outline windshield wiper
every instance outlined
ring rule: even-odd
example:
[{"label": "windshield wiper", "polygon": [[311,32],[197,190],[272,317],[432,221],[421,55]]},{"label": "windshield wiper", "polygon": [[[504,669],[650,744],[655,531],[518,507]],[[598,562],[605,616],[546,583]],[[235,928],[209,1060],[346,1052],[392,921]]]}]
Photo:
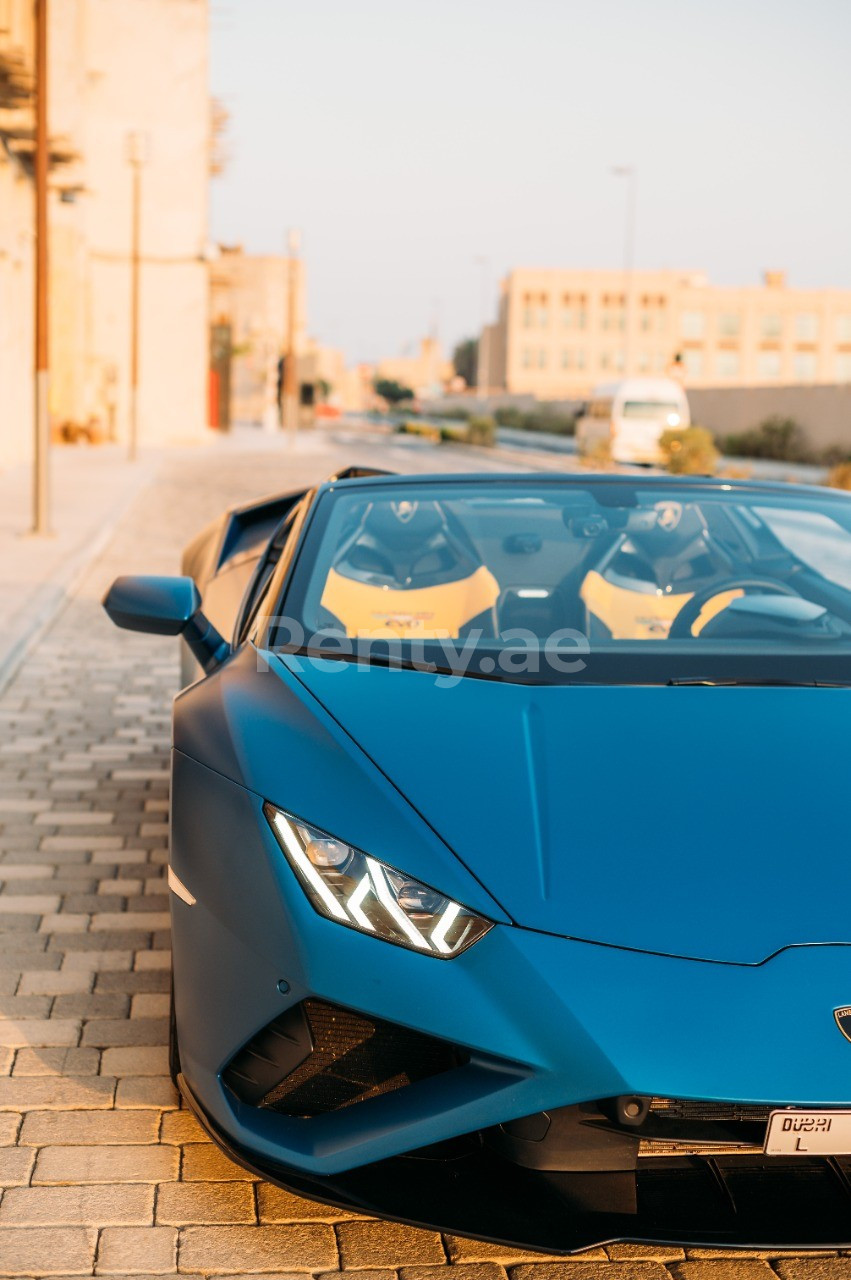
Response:
[{"label": "windshield wiper", "polygon": [[839,681],[801,680],[781,678],[748,679],[699,677],[673,677],[666,682],[668,686],[702,687],[791,687],[848,688],[851,682]]}]

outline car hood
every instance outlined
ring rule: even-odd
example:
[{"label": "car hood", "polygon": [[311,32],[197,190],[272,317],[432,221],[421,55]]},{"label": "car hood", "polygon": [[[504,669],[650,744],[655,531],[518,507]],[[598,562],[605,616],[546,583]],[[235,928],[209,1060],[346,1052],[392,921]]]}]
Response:
[{"label": "car hood", "polygon": [[532,686],[466,678],[447,688],[425,673],[289,658],[286,664],[426,820],[516,923],[527,928],[616,946],[707,960],[755,965],[788,945],[851,942],[851,873],[844,792],[851,769],[851,691],[821,688]]}]

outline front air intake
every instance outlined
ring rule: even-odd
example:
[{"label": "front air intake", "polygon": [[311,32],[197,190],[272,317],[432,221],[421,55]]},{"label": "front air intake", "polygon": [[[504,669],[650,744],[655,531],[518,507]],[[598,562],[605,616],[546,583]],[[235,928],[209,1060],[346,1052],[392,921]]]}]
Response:
[{"label": "front air intake", "polygon": [[307,1000],[262,1030],[236,1055],[223,1074],[224,1081],[241,1100],[293,1117],[309,1117],[344,1108],[399,1089],[462,1065],[469,1057],[456,1046],[395,1024],[317,1000]]}]

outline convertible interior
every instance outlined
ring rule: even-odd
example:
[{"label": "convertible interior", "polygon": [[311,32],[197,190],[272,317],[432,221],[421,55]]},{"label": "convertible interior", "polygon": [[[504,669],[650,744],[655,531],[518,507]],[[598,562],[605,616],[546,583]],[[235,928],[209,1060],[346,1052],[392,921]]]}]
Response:
[{"label": "convertible interior", "polygon": [[315,565],[313,592],[316,627],[352,637],[463,638],[474,633],[497,643],[519,633],[542,640],[565,628],[579,632],[597,646],[656,641],[761,641],[810,646],[851,639],[851,532],[825,515],[778,504],[720,500],[711,494],[661,496],[659,488],[651,490],[610,488],[561,489],[537,496],[479,491],[430,497],[420,488],[416,496],[376,495],[349,503],[327,566]]}]

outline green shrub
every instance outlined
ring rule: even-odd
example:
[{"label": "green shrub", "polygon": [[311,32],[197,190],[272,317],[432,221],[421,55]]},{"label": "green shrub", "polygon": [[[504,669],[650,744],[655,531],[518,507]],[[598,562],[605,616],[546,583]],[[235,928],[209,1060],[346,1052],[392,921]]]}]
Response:
[{"label": "green shrub", "polygon": [[834,488],[851,491],[851,461],[844,461],[832,467],[826,480],[826,484]]},{"label": "green shrub", "polygon": [[536,431],[562,435],[574,435],[577,418],[573,415],[547,408],[524,411],[515,406],[503,406],[496,409],[494,416],[497,423],[502,426],[518,430]]},{"label": "green shrub", "polygon": [[469,417],[466,430],[466,440],[468,444],[487,447],[493,447],[496,442],[496,423],[494,418],[488,414]]},{"label": "green shrub", "polygon": [[665,430],[660,439],[660,447],[667,470],[674,475],[702,475],[713,474],[719,459],[719,454],[710,431],[702,427],[693,425],[687,428]]},{"label": "green shrub", "polygon": [[721,437],[719,443],[724,453],[730,456],[759,458],[790,462],[807,462],[815,460],[815,456],[808,446],[804,430],[795,419],[774,414],[753,428]]}]

